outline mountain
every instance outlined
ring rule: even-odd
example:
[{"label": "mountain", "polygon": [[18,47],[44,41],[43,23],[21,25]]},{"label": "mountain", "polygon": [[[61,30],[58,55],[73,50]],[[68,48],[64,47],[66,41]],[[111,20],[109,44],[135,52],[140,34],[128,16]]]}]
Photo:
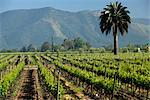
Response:
[{"label": "mountain", "polygon": [[[56,9],[49,7],[44,7],[46,8],[34,9],[24,9],[7,11],[2,13],[0,13],[0,49],[7,48],[21,48],[22,46],[26,46],[32,43],[36,46],[40,46],[43,42],[48,41],[50,42],[53,35],[55,41],[54,42],[55,44],[62,43],[62,41],[66,38],[74,39],[76,37],[80,37],[86,41],[90,42],[94,47],[99,47],[105,45],[112,44],[113,42],[113,38],[111,33],[107,36],[104,34],[102,34],[99,28],[99,11],[88,11],[72,12],[64,11]],[[134,18],[132,19],[132,23],[129,27],[129,31],[128,34],[122,37],[121,35],[119,38],[119,43],[121,47],[130,43],[136,44],[149,43],[150,41],[150,19],[140,19]]]}]

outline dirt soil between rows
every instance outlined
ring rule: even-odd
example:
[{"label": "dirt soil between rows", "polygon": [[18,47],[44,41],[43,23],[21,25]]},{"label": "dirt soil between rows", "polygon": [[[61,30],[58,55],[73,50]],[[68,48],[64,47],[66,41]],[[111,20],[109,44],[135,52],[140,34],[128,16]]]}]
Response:
[{"label": "dirt soil between rows", "polygon": [[23,75],[22,81],[20,85],[21,86],[16,98],[16,100],[43,100],[43,98],[40,92],[40,86],[38,81],[38,77],[37,68],[35,67],[27,67],[29,68],[25,68],[22,75]]}]

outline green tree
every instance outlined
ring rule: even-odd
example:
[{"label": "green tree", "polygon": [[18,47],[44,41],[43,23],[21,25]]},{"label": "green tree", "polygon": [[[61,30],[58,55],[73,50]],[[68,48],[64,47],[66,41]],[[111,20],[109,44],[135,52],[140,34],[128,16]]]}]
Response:
[{"label": "green tree", "polygon": [[129,43],[127,46],[127,47],[129,51],[129,52],[133,52],[135,47],[133,44]]},{"label": "green tree", "polygon": [[22,52],[26,52],[27,50],[25,46],[24,46],[19,50]]},{"label": "green tree", "polygon": [[41,47],[41,51],[44,52],[48,50],[50,50],[50,46],[49,42],[44,42]]},{"label": "green tree", "polygon": [[128,24],[131,23],[131,20],[129,15],[127,14],[131,13],[126,9],[128,8],[121,5],[123,4],[117,2],[113,3],[110,3],[110,5],[107,5],[106,8],[105,7],[101,13],[100,18],[99,16],[100,21],[99,26],[100,24],[100,28],[103,34],[105,31],[106,35],[110,33],[111,31],[112,30],[114,38],[114,54],[116,55],[118,52],[118,32],[119,30],[122,36],[126,33],[124,32],[128,32]]},{"label": "green tree", "polygon": [[72,40],[66,39],[64,39],[62,46],[67,50],[73,49],[74,45]]},{"label": "green tree", "polygon": [[86,42],[85,45],[89,51],[89,49],[93,46],[88,42]]},{"label": "green tree", "polygon": [[34,45],[32,44],[31,44],[27,47],[27,51],[32,52],[36,51],[36,49]]},{"label": "green tree", "polygon": [[82,48],[85,44],[85,42],[79,37],[77,38],[76,38],[73,40],[74,44],[74,48],[77,49]]},{"label": "green tree", "polygon": [[62,46],[60,45],[54,45],[53,48],[55,52],[56,52],[60,51]]}]

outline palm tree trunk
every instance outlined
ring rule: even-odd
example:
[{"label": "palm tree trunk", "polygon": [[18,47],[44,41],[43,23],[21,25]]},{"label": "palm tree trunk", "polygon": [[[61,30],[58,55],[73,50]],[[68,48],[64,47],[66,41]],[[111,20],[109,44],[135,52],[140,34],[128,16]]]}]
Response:
[{"label": "palm tree trunk", "polygon": [[118,53],[118,35],[114,35],[114,54],[117,55]]}]

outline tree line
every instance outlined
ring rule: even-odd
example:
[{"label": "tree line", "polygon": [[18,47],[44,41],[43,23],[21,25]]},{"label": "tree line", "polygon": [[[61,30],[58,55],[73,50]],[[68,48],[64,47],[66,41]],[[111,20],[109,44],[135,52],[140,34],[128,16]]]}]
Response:
[{"label": "tree line", "polygon": [[79,37],[76,38],[71,40],[72,39],[65,39],[64,38],[63,43],[59,44],[53,44],[53,41],[52,43],[46,42],[42,43],[42,44],[38,49],[35,45],[31,44],[26,47],[27,46],[23,46],[20,50],[22,52],[33,52],[38,51],[42,52],[49,51],[55,51],[53,52],[60,51],[74,50],[78,50],[82,48],[82,49],[86,50],[90,49],[92,45],[88,42],[86,42],[82,39]]}]

